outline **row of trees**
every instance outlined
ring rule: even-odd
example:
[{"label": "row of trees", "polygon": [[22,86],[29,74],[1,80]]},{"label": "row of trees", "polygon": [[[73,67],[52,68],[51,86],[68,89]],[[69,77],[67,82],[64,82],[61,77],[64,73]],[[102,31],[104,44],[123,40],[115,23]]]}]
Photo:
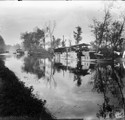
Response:
[{"label": "row of trees", "polygon": [[[23,45],[24,49],[28,51],[31,50],[36,50],[40,48],[44,48],[45,49],[47,44],[49,46],[52,48],[55,48],[59,46],[61,41],[61,39],[59,38],[56,39],[48,30],[44,29],[37,28],[32,32],[26,32],[21,34],[21,38],[23,41]],[[45,38],[50,37],[50,41],[45,40],[47,39]]]},{"label": "row of trees", "polygon": [[101,52],[105,57],[109,57],[114,56],[114,51],[122,52],[124,45],[123,46],[125,38],[123,37],[124,35],[124,29],[125,19],[124,17],[122,21],[120,20],[113,20],[111,14],[109,10],[108,9],[105,13],[104,18],[102,21],[100,21],[96,19],[93,20],[93,24],[91,26],[92,31],[95,37],[95,41],[93,42],[91,42],[92,48],[94,51]]},{"label": "row of trees", "polygon": [[[54,24],[53,29],[51,26],[47,26],[43,29],[37,28],[39,27],[35,28],[35,30],[31,32],[25,32],[21,34],[21,38],[23,41],[23,45],[24,49],[28,51],[33,50],[35,50],[39,48],[43,48],[45,49],[47,44],[49,46],[50,46],[51,49],[54,49],[59,47],[60,46],[65,47],[66,45],[66,41],[67,41],[64,37],[63,35],[63,39],[59,38],[55,38],[55,36],[53,34],[55,26]],[[74,35],[74,38],[76,42],[76,44],[80,44],[79,43],[82,39],[81,35],[82,31],[81,27],[79,25],[77,28],[76,26],[76,31],[73,31]],[[46,38],[49,37],[50,39],[50,41],[47,41]],[[70,46],[71,44],[71,40],[69,40]]]},{"label": "row of trees", "polygon": [[9,45],[5,44],[5,41],[1,35],[0,36],[0,53],[4,53],[10,51],[15,51],[23,46],[19,45],[21,44]]},{"label": "row of trees", "polygon": [[[96,19],[93,20],[93,24],[91,26],[91,30],[95,37],[95,41],[91,42],[92,50],[96,51],[97,52],[101,52],[104,56],[106,58],[110,57],[114,57],[114,51],[121,52],[123,52],[122,51],[124,47],[124,30],[125,18],[122,19],[124,20],[113,20],[111,14],[109,10],[108,10],[106,11],[105,12],[104,19],[101,21],[100,21]],[[63,35],[63,39],[59,38],[55,38],[55,37],[53,34],[55,28],[55,24],[53,24],[53,26],[50,24],[43,29],[37,28],[32,32],[28,32],[22,33],[21,38],[22,40],[23,38],[23,43],[25,50],[34,50],[40,47],[45,49],[45,45],[49,45],[51,49],[54,49],[59,47],[60,46],[65,47],[66,45],[66,38],[65,40]],[[79,44],[82,39],[82,35],[81,37],[82,32],[82,28],[80,26],[76,26],[76,31],[73,31],[73,35],[75,40],[75,45]],[[49,43],[48,41],[47,43],[46,39],[48,36],[50,39]],[[71,47],[71,40],[69,40],[69,43]]]},{"label": "row of trees", "polygon": [[5,43],[3,38],[2,37],[1,35],[0,37],[0,53],[6,52],[5,51]]}]

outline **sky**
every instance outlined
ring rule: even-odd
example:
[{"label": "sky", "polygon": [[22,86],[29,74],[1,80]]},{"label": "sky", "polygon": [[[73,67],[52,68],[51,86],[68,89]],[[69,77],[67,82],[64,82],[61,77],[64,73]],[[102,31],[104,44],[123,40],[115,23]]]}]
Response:
[{"label": "sky", "polygon": [[32,1],[20,1],[22,2],[14,1],[0,1],[0,33],[4,39],[6,44],[10,44],[12,45],[17,43],[21,43],[22,41],[20,38],[20,34],[25,32],[27,31],[29,32],[34,30],[34,28],[38,27],[42,29],[48,24],[51,23],[52,26],[55,20],[56,26],[53,33],[56,39],[57,38],[62,38],[64,34],[65,39],[69,39],[73,41],[74,43],[73,32],[74,31],[75,31],[77,26],[80,26],[82,29],[82,39],[81,43],[89,43],[89,42],[94,40],[94,37],[89,26],[93,23],[93,19],[95,18],[101,21],[104,16],[104,8],[108,5],[112,6],[113,4],[112,14],[118,18],[121,13],[123,6],[123,2],[116,2],[100,1],[36,1],[38,2]]}]

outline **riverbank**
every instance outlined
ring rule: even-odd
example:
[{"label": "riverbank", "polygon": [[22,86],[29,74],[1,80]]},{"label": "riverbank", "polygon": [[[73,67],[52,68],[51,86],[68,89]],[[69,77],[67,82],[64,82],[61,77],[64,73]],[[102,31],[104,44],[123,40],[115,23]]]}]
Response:
[{"label": "riverbank", "polygon": [[21,116],[19,117],[11,116],[9,117],[0,117],[0,120],[39,120],[39,117],[38,119],[30,117]]},{"label": "riverbank", "polygon": [[44,49],[38,49],[36,50],[30,51],[29,50],[28,55],[33,56],[39,56],[43,58],[49,58],[53,56],[52,53],[51,53],[48,51]]},{"label": "riverbank", "polygon": [[[52,120],[54,119],[54,116],[50,113],[48,111],[46,107],[44,106],[46,102],[45,100],[40,99],[33,94],[33,87],[26,87],[24,82],[21,82],[15,74],[10,70],[6,67],[5,68],[4,63],[1,59],[0,62],[0,98],[0,112],[1,120],[36,120],[41,118],[45,120],[51,119]],[[28,116],[26,117],[19,117],[21,116]]]}]

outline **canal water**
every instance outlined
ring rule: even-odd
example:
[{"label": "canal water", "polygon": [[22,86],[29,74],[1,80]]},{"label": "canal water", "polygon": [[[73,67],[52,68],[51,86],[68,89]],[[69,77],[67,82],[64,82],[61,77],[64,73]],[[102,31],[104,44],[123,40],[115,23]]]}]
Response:
[{"label": "canal water", "polygon": [[20,81],[24,83],[27,88],[32,86],[33,90],[32,92],[36,98],[40,99],[45,100],[46,104],[45,105],[48,109],[55,117],[59,119],[74,118],[81,118],[87,120],[108,119],[108,118],[112,119],[117,118],[123,118],[125,106],[124,105],[124,95],[125,91],[124,86],[125,82],[125,74],[124,63],[120,61],[115,61],[115,63],[109,62],[101,62],[97,63],[93,62],[85,62],[84,60],[81,64],[79,61],[62,59],[59,61],[57,61],[53,58],[44,58],[36,56],[23,56],[9,55],[5,55],[0,57],[4,62],[6,67],[13,71]]}]

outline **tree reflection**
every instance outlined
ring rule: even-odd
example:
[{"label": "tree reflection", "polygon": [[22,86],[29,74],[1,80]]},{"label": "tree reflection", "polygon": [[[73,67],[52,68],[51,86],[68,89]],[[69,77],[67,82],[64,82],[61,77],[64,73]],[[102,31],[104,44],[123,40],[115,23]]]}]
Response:
[{"label": "tree reflection", "polygon": [[74,81],[77,81],[77,86],[79,87],[82,83],[82,81],[81,76],[77,75],[74,74]]},{"label": "tree reflection", "polygon": [[34,117],[38,118],[41,117],[46,120],[47,119],[53,119],[52,115],[48,112],[44,105],[46,101],[42,101],[42,100],[35,97],[36,96],[32,94],[33,88],[33,87],[28,88],[28,87],[25,86],[23,82],[19,81],[19,80],[15,74],[6,67],[5,68],[4,63],[1,59],[0,62],[0,116],[25,116]]},{"label": "tree reflection", "polygon": [[70,72],[74,73],[74,81],[77,81],[77,85],[78,87],[81,86],[82,82],[82,78],[81,77],[86,75],[89,74],[88,71],[88,69],[83,70],[82,68],[83,64],[82,66],[81,61],[79,61],[77,62],[77,66],[74,70],[74,68],[70,69]]},{"label": "tree reflection", "polygon": [[[52,59],[48,58],[42,58],[38,56],[28,56],[24,58],[24,64],[22,68],[24,72],[25,72],[37,75],[38,79],[40,80],[42,78],[46,80],[47,84],[49,83],[50,87],[52,83],[53,84],[55,88],[57,85],[57,84],[54,78],[55,71],[54,67],[54,63],[53,63]],[[46,61],[47,59],[49,64],[46,64]]]},{"label": "tree reflection", "polygon": [[[87,63],[86,67],[83,66],[86,66],[82,64],[81,61],[76,61],[77,63],[76,62],[76,67],[69,66],[69,64],[64,65],[63,63],[59,63],[55,61],[55,59],[51,60],[53,59],[47,59],[41,58],[37,56],[28,56],[24,58],[24,64],[22,68],[24,72],[25,72],[37,75],[38,79],[42,78],[46,80],[49,85],[53,84],[55,88],[57,85],[57,84],[55,80],[54,75],[57,71],[58,73],[63,72],[64,75],[64,71],[68,71],[74,75],[74,79],[72,80],[76,81],[76,83],[78,87],[81,86],[82,82],[82,77],[87,75],[91,73],[87,72],[90,70],[88,69],[93,69],[93,64],[92,67],[90,63]],[[66,63],[68,63],[67,61]]]},{"label": "tree reflection", "polygon": [[45,78],[49,84],[51,88],[52,83],[55,88],[57,85],[56,81],[54,77],[55,72],[54,61],[51,60],[53,59],[48,59],[50,64],[49,68],[46,72],[46,74]]},{"label": "tree reflection", "polygon": [[24,58],[24,66],[22,68],[24,72],[25,70],[25,72],[37,75],[38,79],[43,78],[41,77],[45,77],[45,59],[41,59],[37,56],[28,56]]},{"label": "tree reflection", "polygon": [[94,90],[101,94],[103,94],[104,100],[103,104],[98,106],[100,106],[100,109],[98,113],[97,112],[97,117],[101,117],[105,118],[107,117],[112,118],[116,116],[116,113],[122,111],[120,110],[125,110],[125,104],[123,92],[124,84],[124,75],[123,77],[124,70],[122,66],[116,66],[116,64],[97,64],[96,67],[94,76],[93,89]]},{"label": "tree reflection", "polygon": [[55,61],[54,66],[54,67],[57,72],[60,72],[62,70],[63,71],[67,71],[68,69],[69,72],[74,74],[74,81],[77,81],[77,86],[79,87],[82,83],[82,77],[87,75],[88,74],[89,74],[88,70],[91,68],[89,67],[85,69],[83,69],[83,65],[82,65],[81,61],[77,61],[77,63],[76,67],[69,66],[67,65],[63,65],[63,63],[56,63]]}]

